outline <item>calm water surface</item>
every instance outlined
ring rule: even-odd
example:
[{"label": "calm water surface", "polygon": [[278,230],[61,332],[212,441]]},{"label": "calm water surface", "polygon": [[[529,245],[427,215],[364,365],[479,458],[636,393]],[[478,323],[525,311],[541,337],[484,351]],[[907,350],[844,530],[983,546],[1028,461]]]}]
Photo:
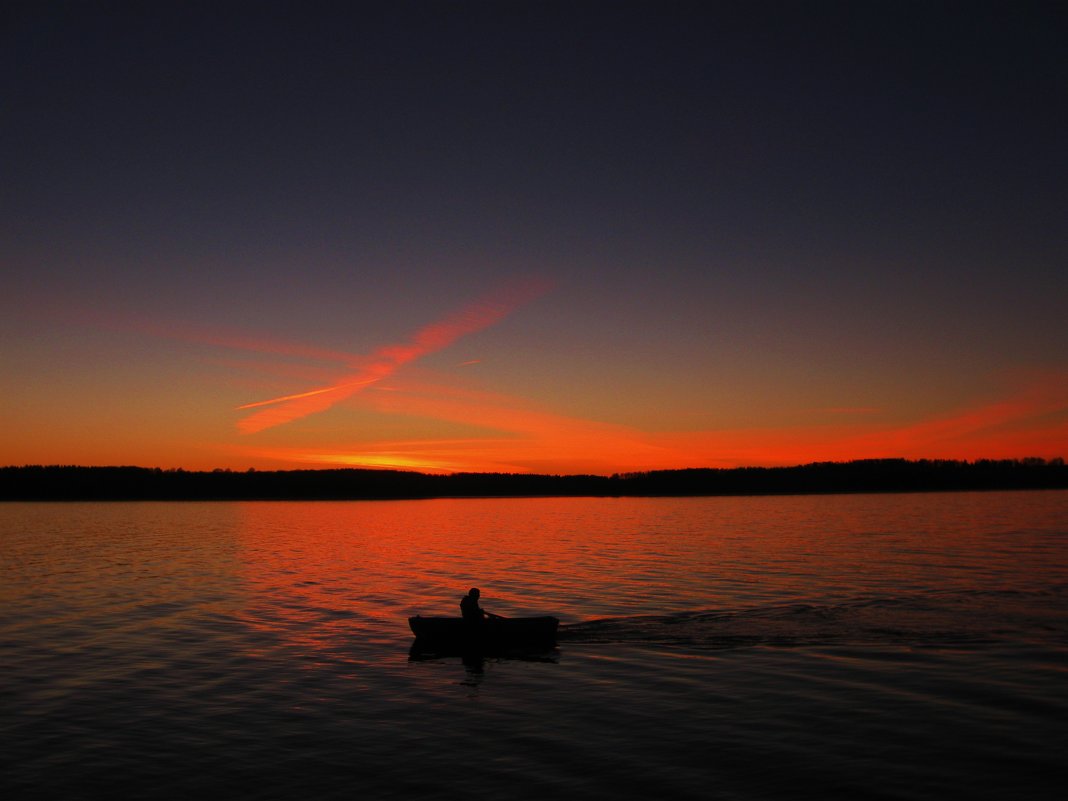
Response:
[{"label": "calm water surface", "polygon": [[[0,745],[5,763],[0,788],[6,798],[186,797],[209,792],[229,798],[647,798],[1059,798],[1068,774],[1068,491],[740,498],[446,500],[404,502],[0,504]],[[465,664],[458,658],[412,659],[408,614],[457,614],[459,598],[471,584],[482,587],[484,608],[506,615],[555,614],[565,623],[555,652]]]}]

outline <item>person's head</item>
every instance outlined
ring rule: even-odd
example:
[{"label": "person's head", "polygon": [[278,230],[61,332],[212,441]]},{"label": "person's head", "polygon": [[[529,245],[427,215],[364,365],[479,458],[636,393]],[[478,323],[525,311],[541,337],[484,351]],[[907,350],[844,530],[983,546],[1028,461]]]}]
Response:
[{"label": "person's head", "polygon": [[480,596],[480,590],[477,588],[471,588],[469,591],[469,595],[472,597],[477,598]]}]

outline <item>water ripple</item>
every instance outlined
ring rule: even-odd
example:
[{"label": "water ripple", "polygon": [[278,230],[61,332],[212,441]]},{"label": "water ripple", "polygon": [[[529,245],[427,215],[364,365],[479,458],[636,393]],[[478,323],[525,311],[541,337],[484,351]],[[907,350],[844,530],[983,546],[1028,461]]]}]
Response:
[{"label": "water ripple", "polygon": [[[347,797],[453,799],[753,798],[795,798],[799,787],[816,796],[911,799],[1059,798],[1068,698],[1063,670],[1068,654],[1068,493],[993,493],[956,495],[722,499],[548,499],[296,504],[9,504],[0,506],[0,737],[7,764],[0,788],[10,798],[183,797],[212,793],[231,798]],[[472,584],[483,587],[485,607],[506,615],[552,613],[563,619],[558,650],[534,659],[411,658],[408,614],[456,614],[459,597]]]}]

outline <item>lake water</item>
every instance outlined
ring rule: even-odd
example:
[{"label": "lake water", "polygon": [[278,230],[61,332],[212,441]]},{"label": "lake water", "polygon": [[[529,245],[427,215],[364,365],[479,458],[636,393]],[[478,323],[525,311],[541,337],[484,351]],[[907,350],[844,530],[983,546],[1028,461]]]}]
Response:
[{"label": "lake water", "polygon": [[[390,502],[1,504],[0,509],[0,789],[6,798],[142,797],[511,799],[718,798],[1053,799],[1068,782],[1068,491],[722,498],[445,500]],[[554,614],[563,620],[558,650],[521,659],[411,658],[407,615],[458,615],[457,601],[472,584],[482,588],[484,608],[506,615]]]}]

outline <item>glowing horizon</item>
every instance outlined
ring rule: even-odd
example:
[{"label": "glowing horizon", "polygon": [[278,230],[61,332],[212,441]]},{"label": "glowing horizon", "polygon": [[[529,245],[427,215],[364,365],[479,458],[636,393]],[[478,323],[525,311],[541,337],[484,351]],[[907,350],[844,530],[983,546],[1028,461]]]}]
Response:
[{"label": "glowing horizon", "polygon": [[[418,367],[418,361],[504,321],[548,289],[545,281],[526,281],[501,288],[417,328],[408,338],[374,347],[364,355],[233,331],[224,337],[186,325],[148,326],[135,321],[128,325],[169,340],[261,354],[253,369],[297,390],[231,407],[245,415],[233,421],[239,439],[221,435],[196,443],[197,458],[184,457],[178,465],[192,469],[267,467],[348,466],[442,472],[585,473],[598,474],[695,467],[775,466],[874,458],[980,459],[1064,456],[1068,439],[1068,374],[1052,372],[1017,378],[1018,387],[962,405],[892,422],[890,410],[873,406],[815,406],[805,415],[823,421],[800,424],[689,429],[665,426],[656,430],[565,412],[566,404],[491,389],[497,366],[481,358],[451,359],[452,367]],[[324,374],[324,355],[356,370],[305,390],[293,385],[292,376]],[[326,438],[313,426],[294,429],[295,424],[330,412],[333,427]],[[382,427],[401,434],[406,429],[435,432],[432,436],[376,436]],[[102,450],[86,463],[129,463]],[[158,467],[159,456],[139,460]],[[227,364],[210,354],[208,362]],[[79,461],[68,457],[53,462]]]},{"label": "glowing horizon", "polygon": [[[455,440],[370,441],[345,449],[248,449],[247,454],[286,463],[409,469],[431,472],[528,472],[609,474],[618,472],[703,467],[787,466],[814,462],[880,458],[940,459],[1022,458],[1026,455],[1052,458],[1065,455],[1048,446],[1068,442],[1068,421],[1049,426],[1035,424],[1050,412],[1062,412],[1068,407],[1062,379],[1038,383],[1006,399],[903,426],[856,425],[722,431],[654,433],[592,421],[568,418],[526,408],[518,400],[475,393],[463,398],[445,388],[432,395],[393,388],[388,397],[364,399],[381,411],[485,426],[497,430],[499,435]],[[1019,427],[1016,436],[1005,435],[1004,426]]]}]

